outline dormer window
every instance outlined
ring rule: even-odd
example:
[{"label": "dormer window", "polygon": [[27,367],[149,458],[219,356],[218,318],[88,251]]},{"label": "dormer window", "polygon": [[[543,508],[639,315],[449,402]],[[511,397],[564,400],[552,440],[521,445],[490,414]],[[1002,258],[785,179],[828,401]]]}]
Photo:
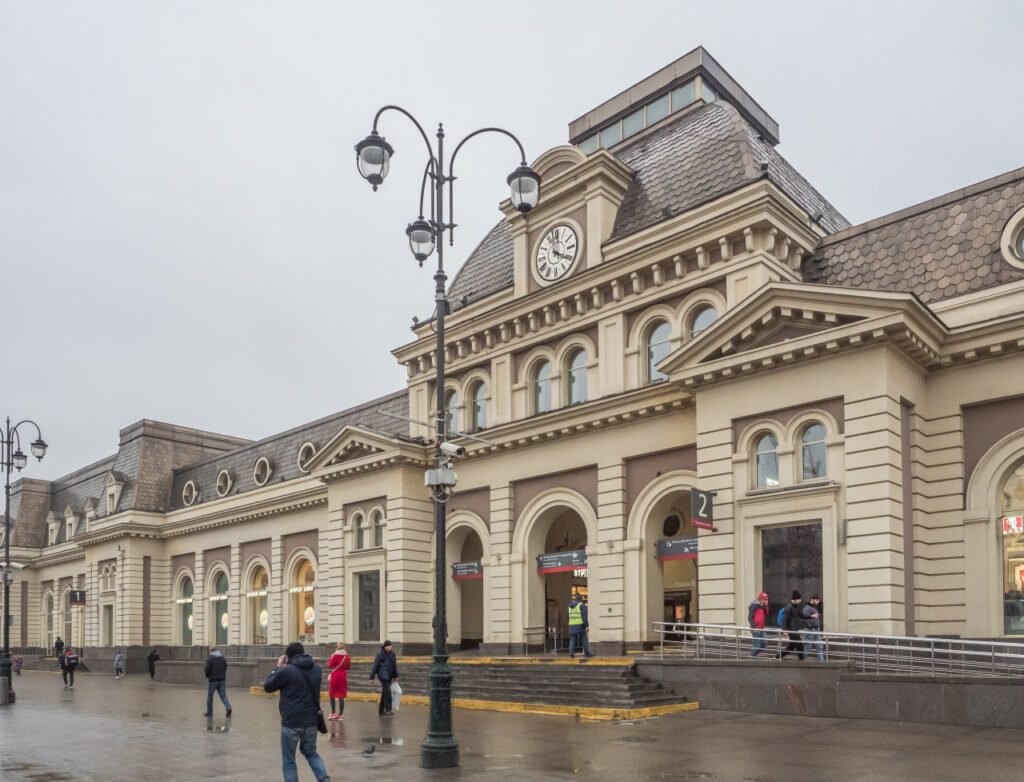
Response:
[{"label": "dormer window", "polygon": [[60,520],[55,514],[51,512],[48,518],[48,545],[52,546],[56,544],[59,533],[60,524]]},{"label": "dormer window", "polygon": [[71,540],[75,536],[77,524],[76,520],[72,518],[66,521],[66,540]]},{"label": "dormer window", "polygon": [[257,486],[263,486],[267,484],[270,479],[272,473],[272,469],[268,459],[265,457],[260,457],[254,465],[253,478]]},{"label": "dormer window", "polygon": [[112,515],[116,509],[117,498],[114,491],[110,490],[106,496],[106,511],[107,515]]},{"label": "dormer window", "polygon": [[120,472],[112,471],[107,473],[104,485],[106,515],[111,515],[117,512],[119,502],[125,483],[124,477]]},{"label": "dormer window", "polygon": [[198,498],[199,494],[198,488],[194,481],[190,480],[184,485],[182,493],[182,501],[186,506],[190,506],[194,504]]}]

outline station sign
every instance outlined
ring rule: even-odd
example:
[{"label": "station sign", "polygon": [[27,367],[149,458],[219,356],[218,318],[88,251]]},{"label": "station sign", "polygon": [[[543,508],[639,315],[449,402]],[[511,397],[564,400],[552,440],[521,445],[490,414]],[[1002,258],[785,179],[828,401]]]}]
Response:
[{"label": "station sign", "polygon": [[455,562],[452,566],[452,578],[457,581],[468,580],[479,580],[483,578],[483,573],[482,564],[480,560],[470,561]]},{"label": "station sign", "polygon": [[70,606],[86,606],[86,592],[83,590],[72,590],[70,593]]},{"label": "station sign", "polygon": [[543,574],[559,572],[568,572],[586,569],[587,556],[584,549],[579,550],[542,554],[537,557],[538,573]]},{"label": "station sign", "polygon": [[667,561],[683,559],[696,559],[698,555],[698,537],[687,537],[685,538],[675,538],[659,540],[656,545],[656,558],[660,561]]},{"label": "station sign", "polygon": [[714,519],[713,504],[714,492],[707,491],[695,488],[690,490],[691,514],[691,519],[694,526],[700,529],[715,530]]}]

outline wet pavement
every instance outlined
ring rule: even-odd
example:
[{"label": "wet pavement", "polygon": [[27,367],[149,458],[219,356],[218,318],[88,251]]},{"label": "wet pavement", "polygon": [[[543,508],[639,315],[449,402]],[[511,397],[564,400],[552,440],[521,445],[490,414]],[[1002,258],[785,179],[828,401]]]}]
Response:
[{"label": "wet pavement", "polygon": [[[535,715],[456,711],[455,720],[463,758],[461,769],[431,772],[418,769],[418,752],[425,728],[426,708],[408,705],[390,720],[377,717],[375,704],[348,703],[344,723],[328,723],[332,734],[320,737],[319,750],[334,781],[349,780],[697,780],[712,782],[829,782],[867,782],[1014,779],[1024,773],[1024,732],[1019,731],[698,711],[639,722],[601,723]],[[281,780],[277,704],[274,698],[254,696],[242,689],[228,690],[235,713],[230,721],[215,698],[214,719],[204,719],[205,689],[152,683],[138,675],[119,680],[97,674],[78,676],[74,691],[64,691],[57,674],[27,673],[16,680],[18,704],[0,708],[0,779],[4,782],[62,782],[66,780],[190,781],[195,780]],[[300,755],[300,780],[313,779]]]}]

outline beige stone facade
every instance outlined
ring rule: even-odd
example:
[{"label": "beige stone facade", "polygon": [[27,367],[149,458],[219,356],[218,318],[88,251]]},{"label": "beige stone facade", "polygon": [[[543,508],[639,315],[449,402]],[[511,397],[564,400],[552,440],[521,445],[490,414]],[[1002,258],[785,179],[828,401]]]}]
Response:
[{"label": "beige stone facade", "polygon": [[[870,633],[994,637],[1024,633],[1024,400],[1024,169],[852,228],[775,150],[779,126],[700,49],[572,123],[572,141],[540,155],[534,166],[544,179],[541,204],[525,216],[503,204],[504,218],[473,253],[451,286],[453,313],[447,325],[450,429],[473,432],[448,509],[447,560],[471,565],[449,581],[449,642],[509,651],[563,626],[571,591],[588,594],[592,639],[608,651],[654,640],[652,624],[665,618],[745,625],[747,604],[764,587],[778,606],[793,588],[822,593],[828,630]],[[430,324],[420,323],[413,341],[393,351],[409,377],[406,390],[256,443],[147,421],[122,431],[117,455],[56,481],[24,480],[15,488],[13,558],[23,565],[12,588],[15,645],[48,646],[57,634],[75,645],[261,646],[295,640],[373,645],[388,637],[410,649],[430,644],[432,611],[433,507],[422,480],[429,461],[434,373]],[[558,255],[568,268],[550,280],[537,253],[554,226],[571,228],[576,247]],[[690,496],[694,488],[713,492],[714,530],[694,526]],[[557,555],[562,566],[541,573],[541,555]],[[694,537],[696,556],[669,552]],[[85,590],[85,607],[70,607],[71,590]]]}]

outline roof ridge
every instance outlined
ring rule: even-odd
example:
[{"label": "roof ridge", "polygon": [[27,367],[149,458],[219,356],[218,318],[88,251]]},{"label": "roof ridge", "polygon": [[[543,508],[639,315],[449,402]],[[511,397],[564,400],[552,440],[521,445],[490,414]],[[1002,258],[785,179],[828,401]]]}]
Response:
[{"label": "roof ridge", "polygon": [[830,235],[822,240],[815,252],[815,256],[824,247],[879,228],[908,219],[933,210],[1003,186],[1009,183],[1024,179],[1024,166],[973,184],[943,194],[911,206],[880,216]]}]

